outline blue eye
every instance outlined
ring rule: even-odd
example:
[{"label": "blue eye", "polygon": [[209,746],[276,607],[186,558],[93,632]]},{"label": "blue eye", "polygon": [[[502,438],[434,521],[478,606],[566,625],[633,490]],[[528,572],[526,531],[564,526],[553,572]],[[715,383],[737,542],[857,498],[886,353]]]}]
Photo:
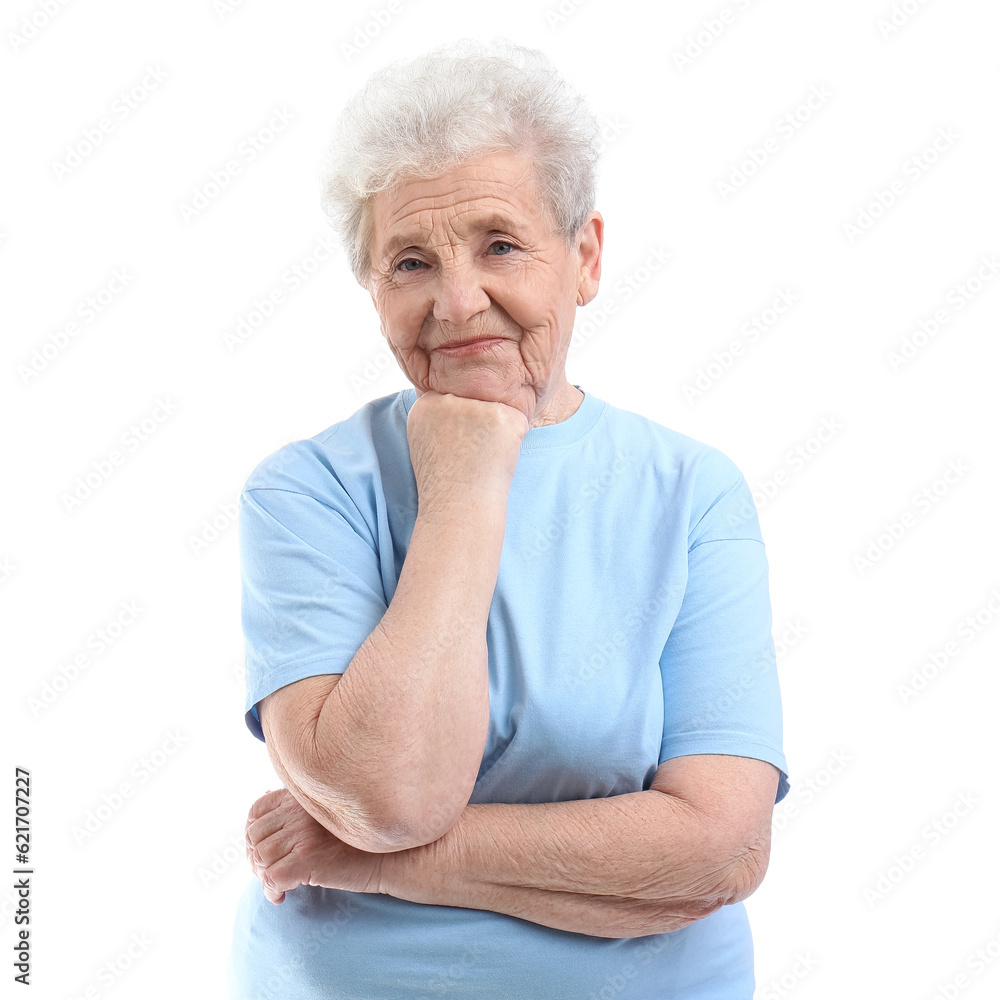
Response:
[{"label": "blue eye", "polygon": [[[422,261],[412,258],[407,258],[399,263],[397,266],[399,270],[408,271],[414,271],[424,266]],[[408,264],[413,264],[417,267],[407,267]]]},{"label": "blue eye", "polygon": [[499,252],[495,255],[505,255],[514,249],[515,249],[514,245],[508,242],[502,241],[496,241],[491,246],[491,250],[500,247],[504,247],[509,248],[505,251]]}]

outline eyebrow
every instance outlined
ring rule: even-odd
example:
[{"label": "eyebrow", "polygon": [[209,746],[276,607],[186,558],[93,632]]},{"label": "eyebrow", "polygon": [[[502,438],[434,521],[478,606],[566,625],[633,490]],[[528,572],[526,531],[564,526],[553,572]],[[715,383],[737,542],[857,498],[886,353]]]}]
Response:
[{"label": "eyebrow", "polygon": [[[473,232],[482,233],[509,233],[513,236],[522,229],[508,216],[498,213],[492,213],[486,216],[475,219],[469,227]],[[411,231],[394,236],[387,241],[380,255],[383,262],[387,262],[400,251],[412,246],[420,246],[427,235],[427,230],[411,230]]]}]

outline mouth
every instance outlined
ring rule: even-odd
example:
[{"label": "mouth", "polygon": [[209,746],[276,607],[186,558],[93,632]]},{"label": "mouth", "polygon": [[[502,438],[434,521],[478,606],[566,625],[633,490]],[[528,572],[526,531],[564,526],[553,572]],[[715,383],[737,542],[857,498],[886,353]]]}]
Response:
[{"label": "mouth", "polygon": [[484,352],[503,342],[507,338],[499,337],[487,337],[485,338],[474,338],[458,341],[449,342],[434,349],[435,352],[448,356],[459,357],[473,355]]}]

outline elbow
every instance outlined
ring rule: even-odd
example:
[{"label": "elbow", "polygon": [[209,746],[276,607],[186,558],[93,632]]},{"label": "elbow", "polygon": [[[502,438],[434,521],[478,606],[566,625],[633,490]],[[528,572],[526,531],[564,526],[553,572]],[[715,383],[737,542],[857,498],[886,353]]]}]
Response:
[{"label": "elbow", "polygon": [[742,901],[751,895],[760,886],[768,869],[770,853],[770,829],[754,842],[746,846],[730,867],[729,874],[724,887],[727,894],[726,904]]},{"label": "elbow", "polygon": [[367,846],[348,840],[352,845],[374,853],[395,852],[424,846],[442,838],[455,826],[469,802],[475,781],[466,789],[422,783],[385,782],[380,786],[369,786],[363,790],[340,790],[344,800],[350,802],[353,814],[358,818],[361,834]]},{"label": "elbow", "polygon": [[311,810],[321,824],[337,837],[351,846],[369,853],[394,853],[426,845],[443,837],[455,825],[466,802],[456,811],[453,803],[420,801],[412,802],[398,796],[380,795],[354,795],[313,780],[305,793],[316,808]]},{"label": "elbow", "polygon": [[770,849],[770,830],[764,835],[734,853],[730,861],[719,869],[715,878],[709,882],[710,891],[690,901],[689,916],[693,919],[700,919],[713,913],[723,906],[738,903],[749,897],[761,884],[768,868]]},{"label": "elbow", "polygon": [[276,771],[296,798],[329,832],[351,846],[370,853],[392,853],[426,845],[440,839],[456,824],[471,795],[471,786],[465,795],[452,789],[427,787],[403,787],[401,783],[380,781],[368,771],[363,784],[346,780],[334,763],[315,753],[315,739],[312,747],[300,751],[292,765],[287,767],[271,746],[271,758]]},{"label": "elbow", "polygon": [[353,830],[341,838],[353,846],[371,853],[392,853],[420,847],[434,842],[448,833],[455,821],[444,823],[437,817],[405,810],[378,812],[369,815],[357,827],[357,836]]},{"label": "elbow", "polygon": [[401,852],[420,845],[406,824],[390,818],[382,819],[375,816],[363,821],[340,826],[339,830],[332,832],[347,844],[368,853],[380,854]]},{"label": "elbow", "polygon": [[[712,858],[704,857],[700,875],[691,880],[689,892],[681,898],[671,898],[659,901],[659,906],[653,906],[653,922],[656,928],[647,933],[663,933],[679,929],[711,915],[723,907],[740,902],[750,896],[762,882],[768,867],[770,848],[770,831],[766,835],[749,845],[735,851],[714,853]],[[727,861],[720,863],[720,856],[728,857]]]},{"label": "elbow", "polygon": [[442,838],[454,827],[468,802],[468,796],[454,795],[435,799],[420,799],[413,801],[403,797],[387,802],[383,801],[372,813],[368,824],[370,837],[369,842],[386,845],[382,847],[369,847],[364,849],[379,853],[400,851],[424,846]]}]

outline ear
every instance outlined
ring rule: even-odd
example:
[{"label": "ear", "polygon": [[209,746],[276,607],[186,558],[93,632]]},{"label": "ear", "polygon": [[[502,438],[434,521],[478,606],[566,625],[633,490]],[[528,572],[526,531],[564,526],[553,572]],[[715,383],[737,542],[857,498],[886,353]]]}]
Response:
[{"label": "ear", "polygon": [[587,305],[597,294],[601,273],[603,242],[603,217],[597,211],[591,213],[578,232],[576,248],[579,256],[580,267],[577,300],[578,305]]}]

